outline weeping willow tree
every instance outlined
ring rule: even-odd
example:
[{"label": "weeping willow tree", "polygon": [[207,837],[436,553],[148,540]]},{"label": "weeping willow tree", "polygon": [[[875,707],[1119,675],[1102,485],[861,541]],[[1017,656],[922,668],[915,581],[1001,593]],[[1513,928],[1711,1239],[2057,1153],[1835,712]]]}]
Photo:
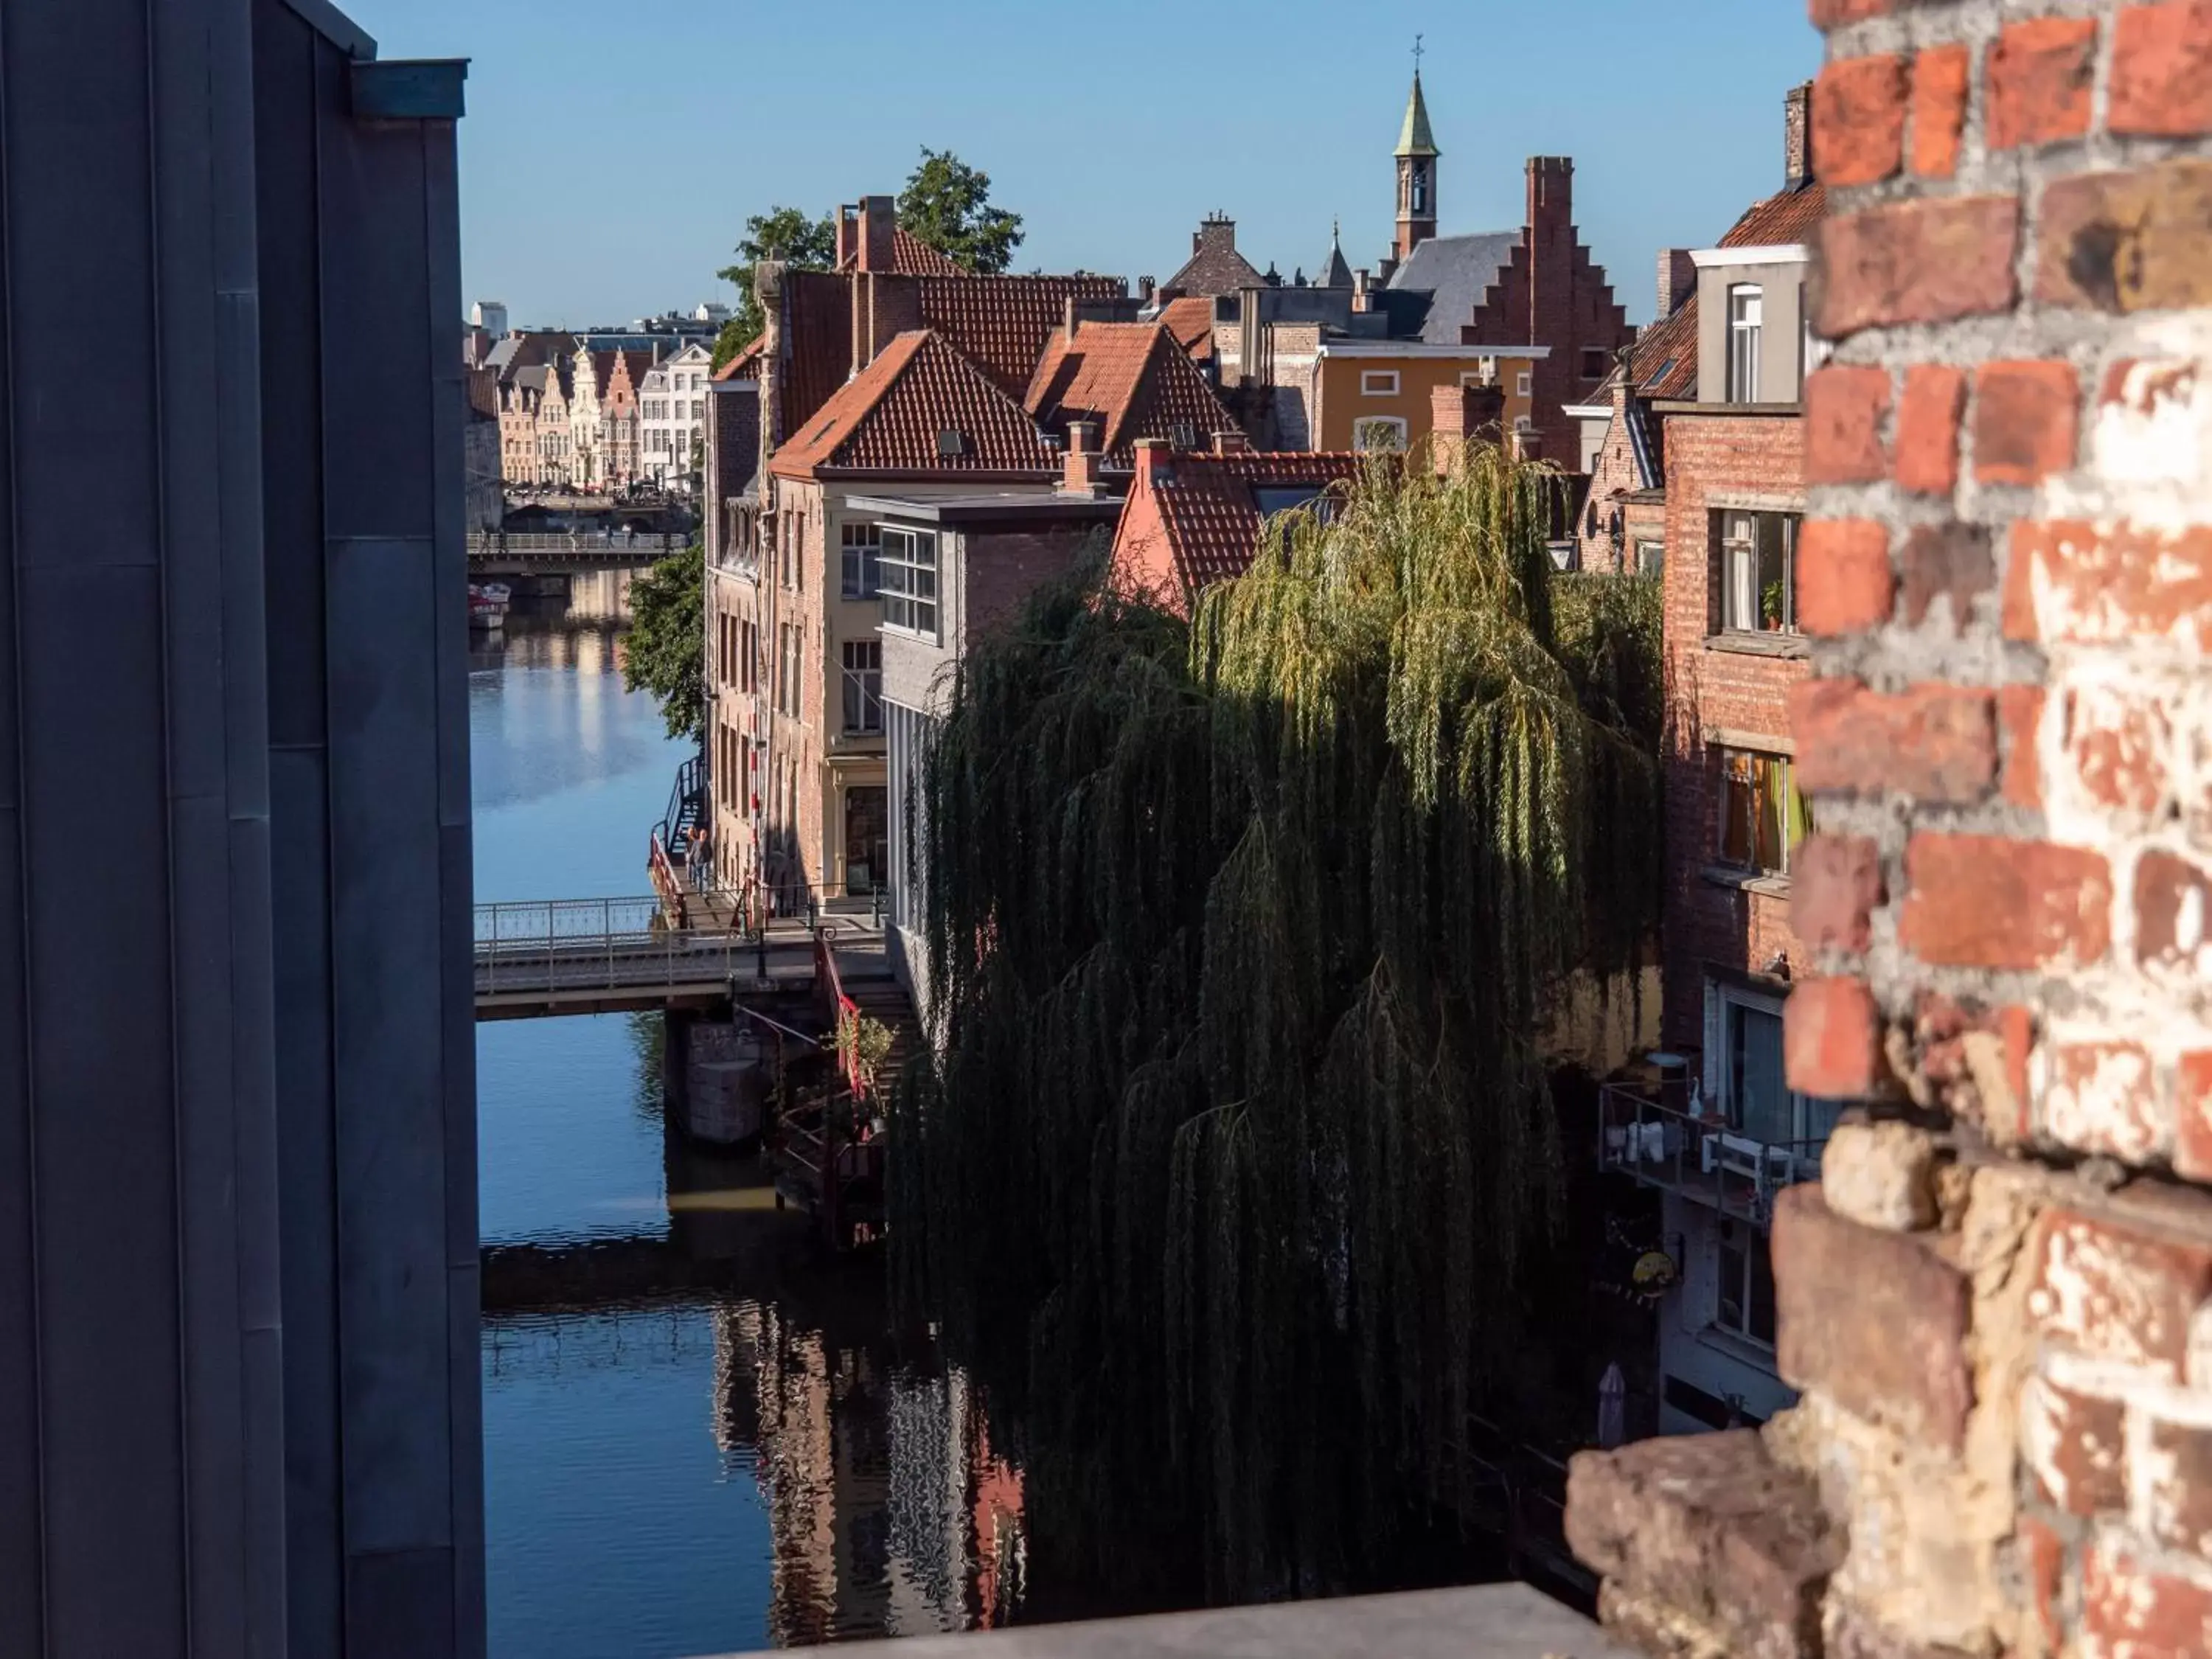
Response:
[{"label": "weeping willow tree", "polygon": [[1632,971],[1656,919],[1659,829],[1657,596],[1637,579],[1554,577],[1545,545],[1558,475],[1481,447],[1444,479],[1381,463],[1326,514],[1279,517],[1247,575],[1205,593],[1189,623],[1114,592],[1096,574],[1041,592],[1014,626],[966,656],[923,781],[927,951],[939,1041],[901,1089],[893,1162],[896,1273],[962,1338],[1011,1354],[1034,1510],[1086,1518],[1100,1558],[1073,1565],[1113,1580],[1145,1567],[1131,1540],[1201,1536],[1212,1595],[1322,1589],[1370,1576],[1409,1510],[1470,1496],[1464,1431],[1520,1339],[1524,1262],[1553,1229],[1561,1157],[1539,1032],[1565,987]]}]

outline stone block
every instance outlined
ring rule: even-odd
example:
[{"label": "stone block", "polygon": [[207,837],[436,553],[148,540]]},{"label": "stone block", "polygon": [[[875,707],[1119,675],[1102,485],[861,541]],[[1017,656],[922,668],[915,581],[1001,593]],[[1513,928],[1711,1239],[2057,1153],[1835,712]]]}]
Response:
[{"label": "stone block", "polygon": [[1821,1156],[1821,1189],[1830,1211],[1864,1225],[1889,1231],[1909,1232],[1934,1226],[1938,1214],[1934,1179],[1937,1154],[1936,1140],[1926,1131],[1896,1120],[1844,1124],[1837,1127]]}]

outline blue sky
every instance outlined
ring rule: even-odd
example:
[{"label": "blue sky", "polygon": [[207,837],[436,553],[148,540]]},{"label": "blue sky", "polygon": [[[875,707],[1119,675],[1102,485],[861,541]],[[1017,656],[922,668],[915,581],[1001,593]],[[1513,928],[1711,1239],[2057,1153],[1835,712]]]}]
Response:
[{"label": "blue sky", "polygon": [[1029,235],[1014,267],[1170,276],[1203,213],[1227,210],[1255,264],[1316,268],[1338,215],[1352,264],[1374,264],[1391,234],[1392,162],[1418,31],[1425,33],[1425,81],[1439,145],[1442,228],[1447,233],[1518,226],[1527,155],[1564,153],[1576,159],[1576,217],[1634,321],[1649,319],[1657,248],[1713,242],[1745,204],[1779,186],[1783,93],[1818,68],[1820,45],[1800,0],[1376,0],[1359,7],[1306,0],[1040,5],[988,0],[340,0],[389,58],[462,56],[473,59],[461,144],[466,293],[508,301],[516,322],[580,326],[730,295],[715,279],[747,216],[787,202],[820,212],[865,193],[896,193],[925,145],[951,149],[992,175],[995,200],[1024,215]]}]

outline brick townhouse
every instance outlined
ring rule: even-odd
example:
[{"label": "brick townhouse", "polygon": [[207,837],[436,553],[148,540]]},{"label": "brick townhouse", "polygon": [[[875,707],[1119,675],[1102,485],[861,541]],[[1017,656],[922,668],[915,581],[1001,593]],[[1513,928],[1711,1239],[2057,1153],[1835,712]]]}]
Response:
[{"label": "brick townhouse", "polygon": [[[764,264],[759,289],[767,322],[762,340],[713,383],[708,447],[714,462],[708,614],[713,867],[720,883],[741,888],[758,876],[792,903],[803,893],[867,902],[889,885],[894,844],[884,678],[891,638],[939,651],[966,629],[964,556],[989,545],[1000,586],[1042,573],[1014,544],[1043,522],[1061,568],[1084,537],[1102,536],[1113,514],[1097,502],[1144,435],[1195,445],[1229,422],[1202,375],[1164,326],[1141,323],[1119,279],[1086,276],[969,276],[896,228],[890,198],[871,198],[838,210],[836,270],[806,273]],[[1113,453],[1090,452],[1097,494],[1059,504],[1066,448],[1077,431],[1112,434]],[[732,411],[756,423],[760,462],[742,481],[719,428]],[[906,708],[919,716],[933,708],[918,683]]]},{"label": "brick townhouse", "polygon": [[1782,1194],[1772,1233],[1778,1366],[1802,1403],[1761,1431],[1663,1441],[1577,1458],[1570,1483],[1569,1538],[1605,1581],[1599,1606],[1615,1632],[1656,1651],[2168,1659],[2212,1652],[2212,9],[2200,3],[2072,5],[2061,13],[1814,0],[1829,51],[1814,99],[1829,215],[1819,228],[1814,325],[1835,353],[1807,388],[1809,520],[1799,544],[1798,617],[1811,657],[1791,701],[1798,778],[1820,820],[1792,883],[1796,963],[1784,1034],[1787,1085],[1802,1096],[1857,1103],[1826,1144],[1820,1181]]},{"label": "brick townhouse", "polygon": [[1603,1129],[1610,1165],[1661,1191],[1662,1232],[1680,1277],[1660,1306],[1658,1425],[1675,1432],[1764,1419],[1795,1398],[1778,1373],[1768,1232],[1778,1190],[1813,1176],[1836,1109],[1784,1084],[1783,1007],[1792,980],[1809,959],[1790,925],[1790,893],[1812,819],[1797,781],[1789,696],[1810,670],[1799,605],[1798,557],[1807,489],[1802,388],[1815,347],[1802,324],[1809,240],[1823,213],[1824,191],[1808,173],[1807,88],[1786,100],[1784,189],[1748,209],[1717,246],[1663,258],[1688,292],[1625,357],[1611,386],[1611,414],[1581,527],[1599,517],[1597,569],[1627,557],[1661,571],[1668,717],[1664,749],[1666,834],[1662,902],[1662,1031],[1671,1060],[1655,1104],[1633,1091],[1610,1093]]}]

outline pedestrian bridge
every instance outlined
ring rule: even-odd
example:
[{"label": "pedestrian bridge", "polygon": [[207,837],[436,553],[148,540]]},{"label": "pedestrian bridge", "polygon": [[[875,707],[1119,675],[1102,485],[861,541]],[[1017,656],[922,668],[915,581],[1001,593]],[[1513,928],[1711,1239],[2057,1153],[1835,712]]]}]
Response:
[{"label": "pedestrian bridge", "polygon": [[483,1021],[629,1012],[714,1008],[737,996],[809,992],[815,983],[817,934],[829,933],[841,954],[881,955],[881,929],[868,915],[781,917],[749,929],[725,907],[698,902],[672,923],[662,896],[483,903],[475,908],[474,977],[476,1017]]}]

